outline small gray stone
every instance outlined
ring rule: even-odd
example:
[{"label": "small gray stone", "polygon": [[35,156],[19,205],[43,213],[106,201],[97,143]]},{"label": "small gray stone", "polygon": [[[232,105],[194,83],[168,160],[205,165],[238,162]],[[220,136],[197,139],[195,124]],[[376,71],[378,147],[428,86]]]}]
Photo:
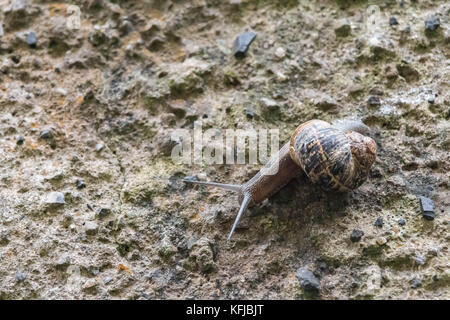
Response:
[{"label": "small gray stone", "polygon": [[49,139],[53,138],[53,133],[51,129],[46,129],[42,131],[41,130],[40,137],[42,139]]},{"label": "small gray stone", "polygon": [[351,27],[348,23],[344,23],[340,25],[334,30],[336,35],[336,36],[341,37],[346,37],[350,35],[351,31]]},{"label": "small gray stone", "polygon": [[380,216],[379,218],[377,218],[374,224],[376,227],[382,228],[383,224],[383,220]]},{"label": "small gray stone", "polygon": [[416,254],[413,258],[414,261],[419,265],[424,265],[426,262],[426,257],[424,255],[420,254]]},{"label": "small gray stone", "polygon": [[417,278],[414,278],[410,280],[411,288],[415,289],[421,287],[422,285],[422,281],[421,279],[416,277]]},{"label": "small gray stone", "polygon": [[299,268],[296,273],[296,276],[303,290],[304,290],[311,293],[318,293],[320,290],[320,285],[318,280],[311,271],[305,268]]},{"label": "small gray stone", "polygon": [[32,48],[36,48],[37,44],[37,37],[35,33],[33,32],[31,32],[27,35],[26,39],[26,43]]},{"label": "small gray stone", "polygon": [[237,58],[243,58],[245,57],[249,47],[256,37],[256,34],[252,32],[245,32],[237,37],[234,43],[233,55]]},{"label": "small gray stone", "polygon": [[439,28],[440,24],[439,18],[438,20],[434,15],[430,15],[425,21],[425,28],[426,32],[432,32]]},{"label": "small gray stone", "polygon": [[102,207],[97,210],[97,215],[100,219],[101,218],[108,216],[111,212],[111,208],[106,207]]},{"label": "small gray stone", "polygon": [[96,152],[99,152],[103,150],[104,146],[104,144],[102,143],[98,143],[95,148]]},{"label": "small gray stone", "polygon": [[106,284],[110,283],[113,279],[110,277],[105,277],[104,280],[104,284]]},{"label": "small gray stone", "polygon": [[421,207],[422,215],[424,219],[429,220],[429,221],[434,220],[435,216],[434,209],[433,201],[430,199],[426,197],[420,196],[419,198]]},{"label": "small gray stone", "polygon": [[92,221],[86,221],[84,225],[85,231],[87,235],[95,235],[98,231],[98,224]]},{"label": "small gray stone", "polygon": [[368,104],[371,106],[377,106],[381,105],[381,103],[380,99],[376,96],[370,96],[368,100]]},{"label": "small gray stone", "polygon": [[55,264],[57,268],[61,269],[68,266],[70,263],[70,258],[68,254],[67,253],[63,253],[56,262]]},{"label": "small gray stone", "polygon": [[397,25],[399,24],[397,19],[395,18],[397,17],[391,17],[390,16],[389,21],[390,26]]},{"label": "small gray stone", "polygon": [[360,230],[354,229],[351,234],[350,236],[350,240],[353,242],[357,242],[361,240],[361,239],[364,234],[364,232]]},{"label": "small gray stone", "polygon": [[17,272],[15,276],[17,281],[20,282],[24,281],[26,278],[26,274],[20,273],[22,272]]},{"label": "small gray stone", "polygon": [[261,98],[260,101],[261,106],[263,107],[264,111],[269,112],[273,112],[278,111],[280,107],[278,103],[275,101],[271,99],[267,98]]},{"label": "small gray stone", "polygon": [[0,20],[0,36],[1,38],[4,34],[2,23]]},{"label": "small gray stone", "polygon": [[286,54],[286,50],[284,48],[280,47],[278,47],[275,51],[275,55],[280,59],[284,58]]},{"label": "small gray stone", "polygon": [[249,108],[246,108],[245,111],[246,117],[249,119],[253,119],[254,117],[254,113],[253,109]]},{"label": "small gray stone", "polygon": [[399,225],[405,225],[406,223],[407,222],[403,219],[399,219],[398,222]]},{"label": "small gray stone", "polygon": [[77,179],[76,181],[76,185],[77,189],[82,189],[86,187],[86,185],[83,180]]},{"label": "small gray stone", "polygon": [[25,138],[22,136],[18,136],[17,141],[16,139],[16,143],[17,145],[21,145],[25,142]]},{"label": "small gray stone", "polygon": [[65,203],[64,194],[60,192],[51,192],[47,197],[46,203],[54,205],[64,205]]}]

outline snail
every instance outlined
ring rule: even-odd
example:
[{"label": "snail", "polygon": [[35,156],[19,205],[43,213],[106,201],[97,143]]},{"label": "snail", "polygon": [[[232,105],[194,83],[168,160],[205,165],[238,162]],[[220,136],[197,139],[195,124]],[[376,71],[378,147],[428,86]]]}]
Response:
[{"label": "snail", "polygon": [[[227,239],[230,240],[233,233],[243,214],[250,205],[256,204],[275,194],[292,179],[304,172],[311,182],[316,184],[325,190],[332,190],[340,192],[346,192],[357,188],[365,181],[371,167],[375,160],[377,147],[375,141],[366,135],[369,131],[368,127],[359,120],[337,120],[331,124],[321,120],[310,120],[298,126],[287,143],[275,154],[257,174],[246,183],[241,185],[225,184],[213,182],[206,182],[183,179],[184,182],[217,187],[238,192],[241,205],[238,213]],[[275,174],[266,174],[274,168]]]}]

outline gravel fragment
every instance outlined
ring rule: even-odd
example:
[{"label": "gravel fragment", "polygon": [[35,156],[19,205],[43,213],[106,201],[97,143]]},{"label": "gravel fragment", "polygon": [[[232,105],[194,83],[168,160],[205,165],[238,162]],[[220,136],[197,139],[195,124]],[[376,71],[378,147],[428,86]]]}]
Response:
[{"label": "gravel fragment", "polygon": [[319,281],[314,275],[311,271],[305,268],[299,268],[296,273],[296,276],[303,290],[304,290],[311,293],[318,293],[320,290],[320,285]]},{"label": "gravel fragment", "polygon": [[69,253],[63,253],[57,260],[55,264],[55,265],[58,269],[62,269],[66,267],[70,264],[71,260],[68,254]]},{"label": "gravel fragment", "polygon": [[253,119],[255,115],[253,110],[250,108],[246,108],[245,111],[246,117],[249,119]]},{"label": "gravel fragment", "polygon": [[104,148],[104,144],[102,143],[98,143],[95,147],[95,151],[97,152],[101,152]]},{"label": "gravel fragment", "polygon": [[421,196],[419,198],[421,207],[422,215],[424,219],[429,220],[429,221],[434,220],[435,216],[433,201],[429,198]]},{"label": "gravel fragment", "polygon": [[377,218],[374,224],[376,227],[382,228],[383,226],[383,220],[380,216],[379,218]]},{"label": "gravel fragment", "polygon": [[398,222],[399,225],[405,225],[406,223],[407,222],[403,219],[399,219]]},{"label": "gravel fragment", "polygon": [[413,258],[414,261],[419,265],[424,265],[426,262],[426,257],[422,254],[418,254],[420,253],[416,254]]},{"label": "gravel fragment", "polygon": [[65,202],[64,194],[60,192],[52,192],[48,194],[47,198],[46,203],[54,205],[63,205],[67,202]]},{"label": "gravel fragment", "polygon": [[368,104],[371,106],[377,106],[381,105],[381,101],[380,101],[379,97],[375,96],[370,96],[368,100]]},{"label": "gravel fragment", "polygon": [[421,287],[422,285],[422,280],[423,279],[416,277],[410,280],[410,282],[411,288],[415,289]]},{"label": "gravel fragment", "polygon": [[53,131],[50,129],[46,129],[42,131],[41,130],[40,137],[42,139],[52,139],[53,137]]},{"label": "gravel fragment", "polygon": [[35,33],[33,32],[31,32],[27,35],[26,39],[26,43],[32,48],[36,48],[37,44],[37,37]]},{"label": "gravel fragment", "polygon": [[354,229],[351,234],[350,236],[350,240],[353,242],[359,242],[364,234],[364,232],[360,230]]},{"label": "gravel fragment", "polygon": [[21,145],[25,142],[25,138],[22,136],[18,136],[17,141],[16,139],[16,143],[17,145]]},{"label": "gravel fragment", "polygon": [[397,25],[399,24],[397,18],[395,17],[390,17],[389,20],[389,24],[390,26]]},{"label": "gravel fragment", "polygon": [[99,218],[103,218],[111,214],[111,208],[106,207],[102,207],[97,210],[97,215]]},{"label": "gravel fragment", "polygon": [[26,278],[26,274],[19,272],[17,272],[15,276],[18,283],[19,282],[23,282]]},{"label": "gravel fragment", "polygon": [[438,18],[437,19],[435,15],[430,15],[425,21],[425,28],[426,32],[432,32],[436,30],[440,27],[440,22]]},{"label": "gravel fragment", "polygon": [[280,47],[278,47],[275,51],[275,55],[280,59],[284,58],[286,54],[286,52],[284,48]]},{"label": "gravel fragment", "polygon": [[387,243],[387,239],[384,237],[378,237],[376,240],[377,244],[381,246]]},{"label": "gravel fragment", "polygon": [[82,189],[86,187],[86,185],[83,180],[79,179],[77,179],[76,182],[76,188],[78,189]]},{"label": "gravel fragment", "polygon": [[351,28],[350,24],[346,23],[343,23],[334,30],[337,37],[346,37],[350,35],[351,33]]},{"label": "gravel fragment", "polygon": [[98,225],[96,222],[90,221],[86,221],[84,225],[85,231],[87,235],[95,235],[98,231],[99,226]]},{"label": "gravel fragment", "polygon": [[252,32],[245,32],[237,37],[234,43],[233,55],[237,58],[244,58],[246,55],[250,45],[254,40],[256,38],[256,34]]}]

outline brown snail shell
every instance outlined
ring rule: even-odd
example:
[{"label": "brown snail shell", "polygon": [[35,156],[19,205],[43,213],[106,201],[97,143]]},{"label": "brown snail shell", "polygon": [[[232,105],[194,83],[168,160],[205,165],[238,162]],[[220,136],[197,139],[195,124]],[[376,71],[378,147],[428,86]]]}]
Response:
[{"label": "brown snail shell", "polygon": [[311,120],[299,126],[292,135],[290,141],[290,156],[303,170],[311,181],[326,190],[347,191],[352,190],[360,186],[365,180],[372,164],[376,156],[376,144],[371,138],[364,136],[357,132],[350,132],[346,133],[321,120]]}]

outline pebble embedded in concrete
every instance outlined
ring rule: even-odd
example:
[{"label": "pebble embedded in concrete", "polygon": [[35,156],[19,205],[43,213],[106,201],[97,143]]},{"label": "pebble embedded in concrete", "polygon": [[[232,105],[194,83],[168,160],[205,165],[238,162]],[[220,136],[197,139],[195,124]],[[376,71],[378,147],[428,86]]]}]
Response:
[{"label": "pebble embedded in concrete", "polygon": [[299,268],[296,273],[296,276],[302,289],[310,293],[319,293],[320,289],[320,285],[319,281],[316,277],[309,269],[303,268]]},{"label": "pebble embedded in concrete", "polygon": [[65,200],[64,194],[60,192],[52,192],[47,195],[46,203],[54,205],[63,205],[66,203]]},{"label": "pebble embedded in concrete", "polygon": [[252,32],[245,32],[237,37],[235,40],[234,44],[233,55],[237,58],[243,58],[245,57],[250,46],[256,37],[256,34]]}]

